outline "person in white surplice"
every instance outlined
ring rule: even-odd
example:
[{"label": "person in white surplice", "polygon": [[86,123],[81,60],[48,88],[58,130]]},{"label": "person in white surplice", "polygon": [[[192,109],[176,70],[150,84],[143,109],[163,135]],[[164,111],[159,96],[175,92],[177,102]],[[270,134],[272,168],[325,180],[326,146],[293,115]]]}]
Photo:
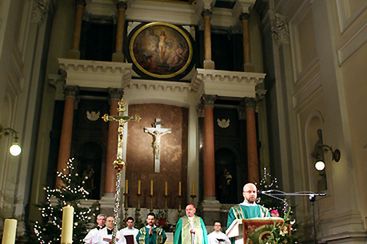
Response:
[{"label": "person in white surplice", "polygon": [[219,221],[214,221],[213,227],[214,231],[209,234],[208,235],[208,244],[229,244],[231,243],[227,235],[221,231],[221,222]]}]

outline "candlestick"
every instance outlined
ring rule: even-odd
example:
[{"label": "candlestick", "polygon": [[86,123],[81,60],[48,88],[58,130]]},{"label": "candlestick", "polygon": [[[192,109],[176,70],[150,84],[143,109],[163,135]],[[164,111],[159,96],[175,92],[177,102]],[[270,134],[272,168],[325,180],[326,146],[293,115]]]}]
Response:
[{"label": "candlestick", "polygon": [[139,178],[138,183],[138,193],[136,194],[140,195],[141,193],[141,181]]},{"label": "candlestick", "polygon": [[73,240],[72,241],[73,231],[73,219],[74,209],[72,206],[68,205],[64,207],[63,206],[62,213],[63,211],[62,218],[62,227],[61,240],[61,244],[71,244]]},{"label": "candlestick", "polygon": [[165,196],[168,196],[168,184],[166,180],[165,183]]},{"label": "candlestick", "polygon": [[153,196],[154,190],[154,183],[153,179],[151,179],[150,184],[150,196]]},{"label": "candlestick", "polygon": [[182,190],[181,181],[179,181],[178,197],[179,195],[181,198],[182,194]]},{"label": "candlestick", "polygon": [[126,179],[125,182],[125,194],[128,194],[128,187],[129,189],[128,183],[128,179]]},{"label": "candlestick", "polygon": [[15,242],[16,235],[17,221],[16,219],[5,219],[4,227],[3,231],[3,235],[2,244],[14,244]]}]

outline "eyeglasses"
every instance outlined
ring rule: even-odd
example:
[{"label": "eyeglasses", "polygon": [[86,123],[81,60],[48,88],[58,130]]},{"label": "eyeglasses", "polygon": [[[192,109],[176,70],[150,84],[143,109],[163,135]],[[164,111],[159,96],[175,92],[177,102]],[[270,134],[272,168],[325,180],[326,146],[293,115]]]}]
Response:
[{"label": "eyeglasses", "polygon": [[253,193],[257,193],[257,191],[252,191],[248,190],[250,191],[242,191],[245,193],[249,193],[249,194]]}]

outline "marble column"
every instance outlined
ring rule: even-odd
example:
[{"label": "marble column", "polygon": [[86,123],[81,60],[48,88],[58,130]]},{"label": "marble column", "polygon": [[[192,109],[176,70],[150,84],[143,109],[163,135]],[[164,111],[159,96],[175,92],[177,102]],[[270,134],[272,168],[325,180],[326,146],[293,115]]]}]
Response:
[{"label": "marble column", "polygon": [[125,26],[126,14],[126,10],[127,6],[126,2],[121,2],[121,1],[117,3],[117,23],[115,51],[112,56],[112,61],[121,62],[125,61],[124,60],[123,48],[124,38]]},{"label": "marble column", "polygon": [[215,159],[214,136],[214,108],[215,96],[211,95],[203,95],[204,108],[203,139],[203,168],[205,169],[204,184],[204,200],[216,200],[215,183]]},{"label": "marble column", "polygon": [[[106,156],[105,174],[104,177],[105,180],[104,185],[104,196],[113,196],[116,188],[116,176],[114,168],[113,163],[116,158],[117,154],[118,132],[118,122],[109,122]],[[109,89],[110,99],[110,112],[109,114],[113,116],[117,115],[118,103],[121,98],[123,94],[123,89]]]},{"label": "marble column", "polygon": [[248,182],[250,182],[255,183],[255,182],[259,183],[259,164],[258,159],[257,142],[256,123],[255,112],[256,102],[254,98],[246,98],[245,100],[246,112],[246,124],[247,138],[247,142],[248,176]]},{"label": "marble column", "polygon": [[204,69],[214,69],[215,67],[214,61],[212,60],[212,56],[211,37],[211,17],[212,13],[209,9],[205,9],[202,14],[203,18],[204,28],[204,63],[203,65]]},{"label": "marble column", "polygon": [[250,47],[251,49],[250,40],[249,21],[249,13],[243,13],[240,15],[240,19],[242,23],[243,43],[243,53],[244,71],[247,72],[252,72],[254,69],[253,65],[251,62],[251,56]]},{"label": "marble column", "polygon": [[[63,118],[61,133],[60,139],[60,143],[58,156],[57,171],[61,172],[65,169],[71,153],[71,144],[73,129],[73,120],[74,114],[75,100],[78,89],[75,87],[67,86],[64,91],[65,95],[65,98]],[[62,184],[62,180],[57,176],[56,183],[56,187],[59,188]]]},{"label": "marble column", "polygon": [[80,41],[82,22],[82,17],[83,17],[86,4],[85,0],[75,0],[76,6],[74,24],[73,37],[71,50],[69,50],[68,54],[68,58],[76,59],[80,59],[80,49],[79,51],[80,45]]}]

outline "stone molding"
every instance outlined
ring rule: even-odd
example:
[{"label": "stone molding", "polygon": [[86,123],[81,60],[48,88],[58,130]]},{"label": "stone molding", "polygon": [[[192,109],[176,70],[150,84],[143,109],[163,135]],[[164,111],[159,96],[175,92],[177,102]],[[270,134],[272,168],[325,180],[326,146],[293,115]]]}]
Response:
[{"label": "stone molding", "polygon": [[76,86],[90,88],[122,88],[126,87],[129,83],[131,79],[132,71],[132,66],[130,63],[112,62],[97,61],[83,60],[70,59],[58,58],[59,66],[61,70],[65,71],[66,75],[66,86]]},{"label": "stone molding", "polygon": [[240,98],[247,97],[256,98],[256,86],[262,83],[264,79],[266,74],[262,73],[245,72],[229,71],[217,70],[201,69],[197,69],[191,83],[192,90],[205,94],[210,95],[214,95],[230,97],[238,97]]},{"label": "stone molding", "polygon": [[191,87],[189,83],[185,83],[165,81],[147,80],[131,80],[130,84],[127,87],[131,89],[143,90],[147,91],[151,90],[152,91],[166,91],[185,92],[191,92]]}]

